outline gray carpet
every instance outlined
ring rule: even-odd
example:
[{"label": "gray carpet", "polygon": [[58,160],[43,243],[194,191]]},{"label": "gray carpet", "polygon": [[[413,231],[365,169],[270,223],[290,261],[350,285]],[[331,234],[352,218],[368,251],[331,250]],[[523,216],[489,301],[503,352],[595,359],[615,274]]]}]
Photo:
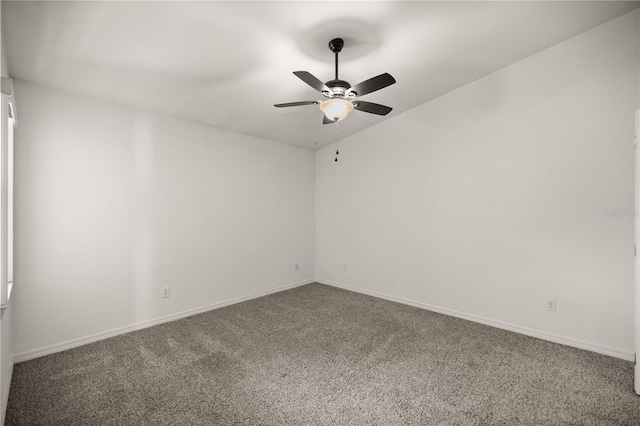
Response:
[{"label": "gray carpet", "polygon": [[398,425],[640,425],[640,399],[632,390],[633,365],[629,362],[319,284],[312,284],[15,365],[6,424],[11,425],[320,425],[331,424]]}]

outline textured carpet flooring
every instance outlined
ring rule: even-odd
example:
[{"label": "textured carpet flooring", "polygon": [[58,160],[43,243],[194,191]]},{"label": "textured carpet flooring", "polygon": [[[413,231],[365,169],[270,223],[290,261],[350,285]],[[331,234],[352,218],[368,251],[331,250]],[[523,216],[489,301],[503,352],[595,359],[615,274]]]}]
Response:
[{"label": "textured carpet flooring", "polygon": [[318,284],[312,284],[15,365],[11,387],[6,425],[298,425],[352,424],[377,425],[640,425],[640,399],[632,390],[633,363],[548,342],[438,314]]}]

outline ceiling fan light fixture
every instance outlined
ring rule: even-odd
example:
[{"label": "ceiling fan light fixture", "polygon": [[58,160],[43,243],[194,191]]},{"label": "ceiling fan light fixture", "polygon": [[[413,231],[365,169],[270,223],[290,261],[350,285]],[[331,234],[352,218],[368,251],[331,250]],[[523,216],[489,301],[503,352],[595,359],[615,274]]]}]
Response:
[{"label": "ceiling fan light fixture", "polygon": [[338,121],[342,120],[347,117],[350,112],[354,109],[353,103],[345,99],[339,98],[335,98],[333,99],[329,99],[324,101],[320,104],[320,108],[328,119],[334,121]]},{"label": "ceiling fan light fixture", "polygon": [[376,91],[395,83],[395,79],[388,73],[381,74],[361,82],[353,86],[346,81],[338,79],[338,54],[344,46],[344,40],[339,37],[330,41],[329,48],[335,55],[335,79],[323,82],[307,71],[294,71],[293,74],[315,90],[319,92],[326,98],[325,100],[305,101],[283,103],[273,105],[277,108],[319,104],[321,110],[324,114],[322,124],[329,124],[345,119],[351,111],[355,109],[367,113],[379,115],[387,115],[393,108],[384,105],[359,100],[359,97]]}]

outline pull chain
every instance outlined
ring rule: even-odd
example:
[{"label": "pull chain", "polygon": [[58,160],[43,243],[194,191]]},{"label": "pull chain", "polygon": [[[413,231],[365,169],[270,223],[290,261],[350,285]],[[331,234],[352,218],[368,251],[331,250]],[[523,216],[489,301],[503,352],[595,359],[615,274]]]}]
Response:
[{"label": "pull chain", "polygon": [[338,162],[339,151],[338,146],[338,122],[336,119],[335,124],[335,131],[336,147],[335,162]]}]

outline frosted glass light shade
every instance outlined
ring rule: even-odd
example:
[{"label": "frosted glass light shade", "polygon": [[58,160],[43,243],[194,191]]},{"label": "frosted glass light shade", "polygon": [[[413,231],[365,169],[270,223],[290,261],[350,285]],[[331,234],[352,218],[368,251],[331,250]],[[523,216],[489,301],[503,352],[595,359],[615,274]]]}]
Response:
[{"label": "frosted glass light shade", "polygon": [[324,101],[320,104],[320,108],[324,113],[327,119],[337,121],[344,119],[353,110],[354,106],[350,101],[344,99],[338,98],[330,99]]}]

